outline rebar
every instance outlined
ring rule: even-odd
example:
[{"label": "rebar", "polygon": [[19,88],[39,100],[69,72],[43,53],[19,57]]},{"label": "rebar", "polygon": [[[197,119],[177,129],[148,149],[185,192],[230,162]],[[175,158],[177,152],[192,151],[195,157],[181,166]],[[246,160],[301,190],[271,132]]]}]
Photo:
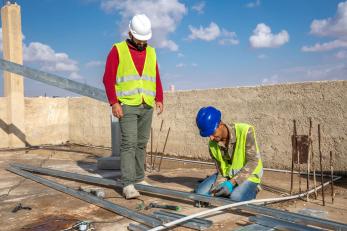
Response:
[{"label": "rebar", "polygon": [[166,147],[168,138],[170,133],[170,127],[169,127],[166,137],[163,149],[160,160],[158,168],[158,172],[160,172],[162,162],[163,158],[163,156],[165,152]]},{"label": "rebar", "polygon": [[[322,186],[324,182],[323,177],[322,159],[321,144],[321,131],[320,124],[318,124],[318,143],[320,159],[320,164],[321,180],[321,181]],[[324,188],[322,188],[322,196],[323,206],[325,206],[325,201]]]},{"label": "rebar", "polygon": [[[333,179],[333,171],[334,173],[333,166],[333,155],[331,150],[330,152],[330,165],[331,175],[331,179]],[[332,204],[334,203],[334,199],[335,195],[334,190],[334,184],[332,180],[331,185],[331,194]]]}]

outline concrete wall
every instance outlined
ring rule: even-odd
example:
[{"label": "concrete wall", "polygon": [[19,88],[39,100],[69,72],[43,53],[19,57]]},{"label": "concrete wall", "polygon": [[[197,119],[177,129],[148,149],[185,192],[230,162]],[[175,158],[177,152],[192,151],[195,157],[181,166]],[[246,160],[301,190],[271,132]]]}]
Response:
[{"label": "concrete wall", "polygon": [[[293,131],[293,119],[297,120],[298,134],[308,134],[309,126],[309,116],[313,121],[314,154],[318,157],[317,124],[321,123],[322,138],[323,164],[327,170],[329,151],[331,150],[336,154],[335,169],[347,171],[347,119],[347,81],[330,81],[324,82],[289,84],[266,86],[187,91],[165,94],[165,114],[155,119],[152,125],[156,128],[154,138],[156,138],[161,119],[164,119],[164,131],[171,127],[169,141],[166,149],[168,153],[191,158],[208,159],[207,139],[200,138],[195,123],[195,116],[200,107],[212,105],[222,110],[222,120],[226,122],[245,122],[253,124],[256,128],[257,137],[266,167],[290,168],[291,163],[291,142],[290,137]],[[162,133],[162,141],[167,133]]]},{"label": "concrete wall", "polygon": [[70,136],[69,141],[73,143],[94,145],[99,146],[104,146],[111,147],[111,136],[110,115],[111,111],[109,105],[89,98],[83,97],[79,97],[75,98],[69,98],[69,115],[70,121],[69,126]]},{"label": "concrete wall", "polygon": [[68,98],[55,98],[40,97],[36,98],[25,98],[25,110],[26,140],[30,145],[53,144],[57,144],[66,143],[69,139],[69,109]]},{"label": "concrete wall", "polygon": [[8,147],[9,141],[9,137],[7,133],[8,132],[8,128],[7,111],[7,99],[4,97],[0,97],[0,148],[7,147]]},{"label": "concrete wall", "polygon": [[[329,150],[333,151],[336,156],[334,165],[336,170],[347,171],[347,94],[347,81],[331,81],[327,82],[321,82],[275,85],[267,86],[185,91],[170,93],[165,93],[165,112],[160,116],[154,115],[153,122],[154,134],[153,139],[154,149],[162,150],[168,128],[171,128],[169,139],[165,152],[173,155],[196,159],[208,160],[207,139],[201,138],[195,125],[195,115],[201,106],[213,105],[221,110],[223,114],[223,121],[228,122],[234,121],[251,123],[256,127],[257,139],[261,149],[266,167],[289,168],[291,163],[291,143],[290,138],[293,131],[293,119],[297,120],[298,134],[308,134],[309,126],[309,117],[312,117],[313,125],[314,152],[318,161],[317,124],[321,123],[322,137],[323,165],[328,170]],[[110,147],[110,109],[107,104],[83,97],[60,99],[46,98],[26,98],[26,120],[27,139],[30,144],[55,144],[68,141],[75,143],[97,145]],[[4,120],[6,107],[4,98],[0,98],[0,119]],[[2,148],[6,142],[6,135],[0,128],[0,144]],[[163,130],[161,134],[157,133],[162,119],[164,120]]]}]

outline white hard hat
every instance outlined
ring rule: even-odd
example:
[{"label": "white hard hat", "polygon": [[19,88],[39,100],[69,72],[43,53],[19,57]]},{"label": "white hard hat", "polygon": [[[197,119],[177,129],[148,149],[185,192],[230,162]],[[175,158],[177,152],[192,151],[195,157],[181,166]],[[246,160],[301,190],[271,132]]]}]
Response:
[{"label": "white hard hat", "polygon": [[142,41],[146,41],[150,39],[152,36],[151,23],[148,17],[144,14],[137,14],[130,20],[129,25],[129,29],[132,35],[137,39]]}]

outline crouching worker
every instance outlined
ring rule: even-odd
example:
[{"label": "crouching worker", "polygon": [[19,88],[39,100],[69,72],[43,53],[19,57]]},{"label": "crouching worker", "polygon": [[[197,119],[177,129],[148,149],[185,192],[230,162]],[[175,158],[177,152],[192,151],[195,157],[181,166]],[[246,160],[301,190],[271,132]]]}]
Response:
[{"label": "crouching worker", "polygon": [[253,126],[245,123],[224,123],[221,119],[221,112],[212,106],[200,108],[196,118],[196,123],[202,137],[209,137],[209,152],[216,165],[217,172],[207,178],[199,184],[195,191],[196,193],[206,195],[228,197],[234,201],[244,201],[254,199],[257,193],[257,187],[261,180],[263,169],[260,153],[256,140],[255,131]]}]

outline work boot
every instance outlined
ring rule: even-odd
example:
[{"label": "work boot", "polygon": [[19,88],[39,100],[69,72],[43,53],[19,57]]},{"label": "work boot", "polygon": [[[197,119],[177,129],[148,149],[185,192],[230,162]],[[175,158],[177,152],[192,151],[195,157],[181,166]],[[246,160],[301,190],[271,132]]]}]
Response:
[{"label": "work boot", "polygon": [[136,184],[139,184],[149,186],[153,186],[144,180],[141,181]]},{"label": "work boot", "polygon": [[131,184],[123,188],[123,196],[127,199],[132,199],[137,198],[141,196],[139,192],[135,189],[133,184]]}]

